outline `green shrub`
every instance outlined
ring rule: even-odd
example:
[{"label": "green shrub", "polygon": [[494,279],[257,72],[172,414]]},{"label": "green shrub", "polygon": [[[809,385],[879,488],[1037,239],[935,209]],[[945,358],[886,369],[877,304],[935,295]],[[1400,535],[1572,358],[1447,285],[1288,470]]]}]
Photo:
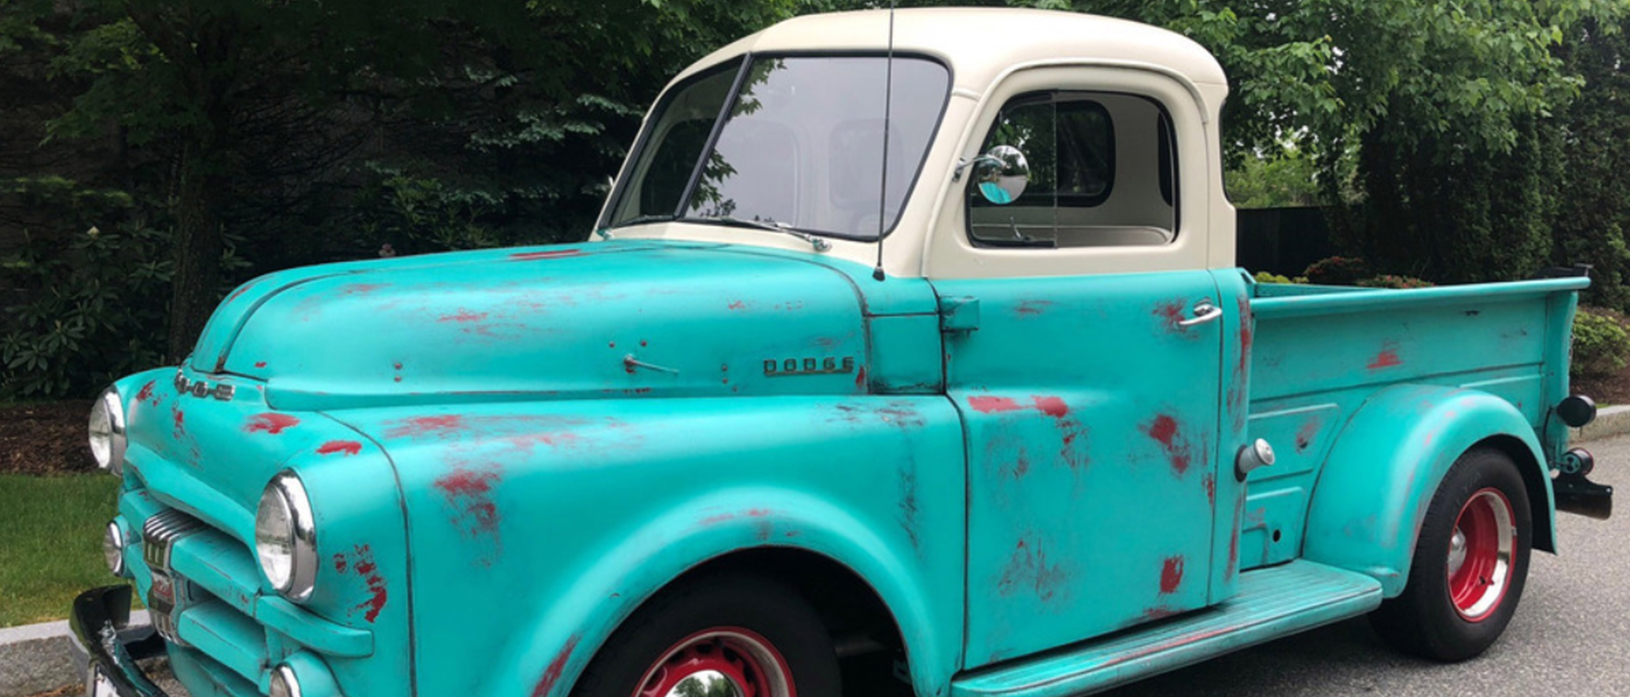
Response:
[{"label": "green shrub", "polygon": [[1421,279],[1408,276],[1402,276],[1387,274],[1382,274],[1357,281],[1358,286],[1377,288],[1404,289],[1409,289],[1433,287],[1435,285]]},{"label": "green shrub", "polygon": [[1325,285],[1352,285],[1363,279],[1373,277],[1374,273],[1362,258],[1334,256],[1313,263],[1303,273],[1310,283]]},{"label": "green shrub", "polygon": [[1586,377],[1606,377],[1616,374],[1624,368],[1630,360],[1630,332],[1626,331],[1624,324],[1609,312],[1581,307],[1576,313],[1573,325],[1573,343],[1570,373],[1575,379]]},{"label": "green shrub", "polygon": [[1300,276],[1293,278],[1264,271],[1259,271],[1253,276],[1258,283],[1271,284],[1304,284],[1308,283],[1308,279]]},{"label": "green shrub", "polygon": [[54,398],[91,396],[116,377],[161,364],[165,340],[172,265],[168,233],[132,225],[104,232],[94,227],[66,241],[29,238],[18,253],[0,262],[0,267],[30,299],[7,309],[14,330],[0,337],[0,398]]}]

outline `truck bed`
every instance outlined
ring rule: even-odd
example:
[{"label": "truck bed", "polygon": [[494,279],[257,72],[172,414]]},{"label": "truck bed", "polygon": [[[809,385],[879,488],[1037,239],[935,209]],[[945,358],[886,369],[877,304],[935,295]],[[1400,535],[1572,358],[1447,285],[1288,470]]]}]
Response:
[{"label": "truck bed", "polygon": [[1549,454],[1559,453],[1567,435],[1563,427],[1545,428],[1551,406],[1568,394],[1567,359],[1576,291],[1588,285],[1586,277],[1396,290],[1304,285],[1254,284],[1251,310],[1256,320],[1249,383],[1249,436],[1265,438],[1276,448],[1278,463],[1251,474],[1240,543],[1242,570],[1291,560],[1298,556],[1309,498],[1329,450],[1352,414],[1380,389],[1397,384],[1423,384],[1481,390],[1506,400],[1524,416]]}]

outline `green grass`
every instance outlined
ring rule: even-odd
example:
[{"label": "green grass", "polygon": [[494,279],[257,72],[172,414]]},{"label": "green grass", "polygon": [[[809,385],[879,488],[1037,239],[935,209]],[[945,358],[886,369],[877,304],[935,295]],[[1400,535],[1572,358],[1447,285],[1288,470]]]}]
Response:
[{"label": "green grass", "polygon": [[115,583],[103,560],[101,546],[104,524],[114,516],[119,480],[102,472],[91,474],[55,476],[0,475],[0,627],[64,619],[73,598],[87,588]]}]

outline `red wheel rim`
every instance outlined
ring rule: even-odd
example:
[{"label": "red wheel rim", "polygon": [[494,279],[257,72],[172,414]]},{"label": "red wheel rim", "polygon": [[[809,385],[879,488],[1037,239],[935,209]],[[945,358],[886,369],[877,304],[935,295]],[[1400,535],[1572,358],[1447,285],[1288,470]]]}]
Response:
[{"label": "red wheel rim", "polygon": [[734,627],[722,627],[701,631],[678,642],[662,654],[646,672],[637,685],[632,697],[666,697],[687,679],[710,680],[726,679],[731,682],[738,697],[796,697],[796,692],[785,660],[769,641],[753,631]]},{"label": "red wheel rim", "polygon": [[1468,622],[1478,622],[1490,616],[1500,605],[1511,581],[1513,558],[1516,542],[1515,517],[1508,499],[1498,489],[1486,488],[1475,493],[1462,507],[1451,535],[1447,560],[1447,588],[1450,598],[1461,617]]}]

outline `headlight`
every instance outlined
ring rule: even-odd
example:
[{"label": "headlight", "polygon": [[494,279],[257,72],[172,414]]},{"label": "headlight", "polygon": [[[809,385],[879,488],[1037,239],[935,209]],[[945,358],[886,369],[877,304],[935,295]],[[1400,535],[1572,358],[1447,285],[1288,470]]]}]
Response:
[{"label": "headlight", "polygon": [[90,449],[99,467],[108,470],[116,475],[122,475],[123,460],[126,452],[126,424],[122,401],[115,389],[109,388],[96,401],[90,413],[88,427]]},{"label": "headlight", "polygon": [[285,664],[279,666],[273,671],[269,693],[270,697],[302,697],[303,692],[299,680],[289,665]]},{"label": "headlight", "polygon": [[314,522],[307,493],[298,477],[291,471],[285,470],[274,477],[264,490],[257,509],[255,532],[255,547],[260,567],[266,578],[278,592],[294,602],[302,602],[309,597],[313,589],[317,565]]}]

